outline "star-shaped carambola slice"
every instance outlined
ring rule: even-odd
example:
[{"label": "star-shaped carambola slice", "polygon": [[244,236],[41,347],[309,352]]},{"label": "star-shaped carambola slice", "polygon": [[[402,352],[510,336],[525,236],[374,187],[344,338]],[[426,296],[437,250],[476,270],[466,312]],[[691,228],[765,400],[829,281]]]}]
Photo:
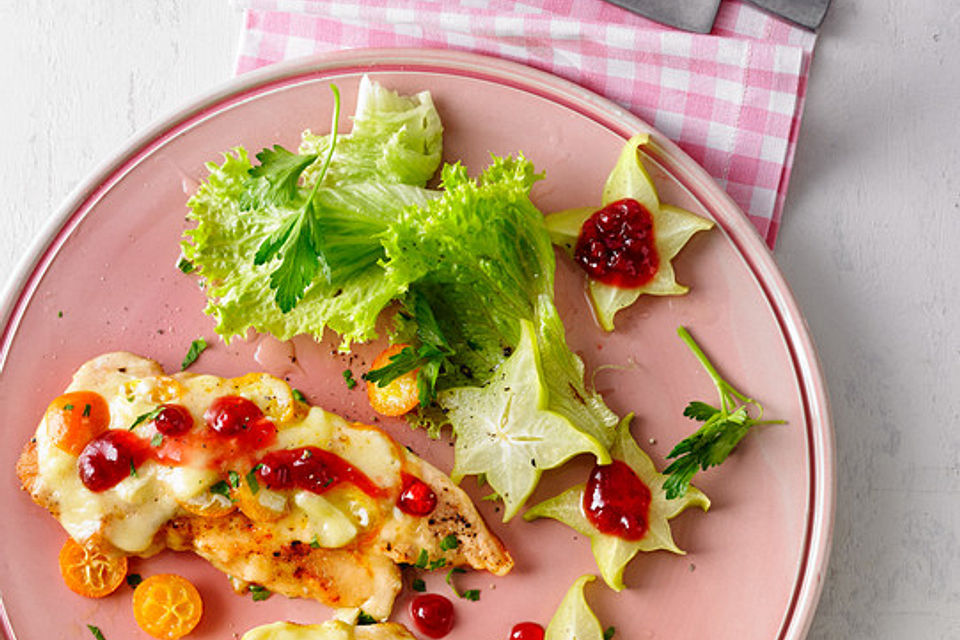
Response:
[{"label": "star-shaped carambola slice", "polygon": [[614,444],[610,450],[612,458],[624,462],[650,490],[650,499],[647,532],[638,540],[627,540],[621,537],[601,532],[588,520],[583,507],[586,484],[578,485],[559,495],[531,507],[523,516],[528,521],[544,517],[556,519],[590,538],[592,551],[604,581],[613,589],[619,591],[624,588],[623,573],[627,564],[640,551],[666,550],[679,554],[685,554],[674,542],[668,522],[689,507],[698,506],[707,511],[711,501],[699,490],[691,486],[682,498],[667,500],[663,486],[667,477],[657,471],[652,461],[633,439],[629,426],[633,413],[621,420]]},{"label": "star-shaped carambola slice", "polygon": [[511,519],[533,491],[543,470],[555,468],[579,453],[592,453],[601,463],[609,463],[610,456],[606,448],[592,436],[576,428],[567,418],[546,409],[547,397],[539,351],[532,322],[522,321],[521,337],[514,351],[502,364],[492,379],[484,387],[459,387],[440,392],[438,400],[451,424],[456,424],[455,461],[451,476],[458,483],[465,475],[482,475],[504,502],[504,521]]},{"label": "star-shaped carambola slice", "polygon": [[569,589],[551,619],[545,632],[545,640],[603,640],[605,636],[600,622],[589,606],[585,598],[584,589],[586,584],[595,580],[595,576],[587,574],[579,577]]},{"label": "star-shaped carambola slice", "polygon": [[625,199],[635,200],[647,210],[652,218],[653,238],[657,261],[656,270],[650,280],[638,287],[621,287],[603,283],[591,277],[587,279],[588,293],[597,319],[604,331],[614,330],[614,316],[618,311],[631,305],[643,294],[660,295],[679,295],[687,292],[689,288],[677,282],[671,261],[695,232],[712,228],[713,222],[677,207],[661,203],[654,184],[640,158],[639,148],[649,142],[649,134],[637,134],[626,143],[602,191],[601,207],[585,207],[566,210],[546,216],[546,225],[553,241],[573,255],[584,223],[601,208]]}]

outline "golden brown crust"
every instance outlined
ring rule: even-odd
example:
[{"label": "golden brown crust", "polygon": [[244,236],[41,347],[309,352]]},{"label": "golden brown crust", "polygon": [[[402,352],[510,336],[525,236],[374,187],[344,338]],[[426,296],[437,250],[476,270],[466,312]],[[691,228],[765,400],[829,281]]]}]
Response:
[{"label": "golden brown crust", "polygon": [[[436,507],[430,515],[420,518],[392,519],[385,524],[379,537],[382,552],[398,563],[415,564],[422,550],[426,550],[430,559],[444,558],[446,566],[468,565],[475,569],[488,571],[499,576],[504,575],[512,569],[514,561],[502,543],[489,529],[466,494],[445,475],[427,462],[407,455],[411,462],[418,467],[418,476],[433,489],[438,498]],[[441,541],[452,535],[457,538],[458,546],[453,549],[443,549]]]},{"label": "golden brown crust", "polygon": [[[388,616],[394,599],[401,587],[400,572],[395,563],[414,564],[424,549],[431,559],[444,558],[445,566],[467,565],[502,576],[512,568],[514,562],[498,538],[488,528],[468,496],[438,469],[398,447],[405,457],[403,467],[433,487],[439,502],[433,513],[423,518],[400,515],[388,518],[380,529],[337,549],[312,548],[308,542],[289,542],[289,537],[278,535],[275,522],[254,522],[238,511],[217,518],[186,514],[170,520],[157,533],[151,546],[139,555],[146,557],[166,548],[193,551],[233,578],[242,590],[253,582],[285,596],[311,598],[336,607],[358,607],[379,620]],[[79,368],[69,388],[73,391],[95,385],[97,379],[120,372],[137,378],[165,375],[158,363],[124,351],[96,357]],[[22,486],[38,504],[58,517],[58,505],[38,481],[39,465],[35,437],[26,444],[15,468]],[[455,549],[443,549],[441,540],[455,534],[459,544]]]},{"label": "golden brown crust", "polygon": [[[31,440],[26,443],[16,464],[16,473],[21,484],[21,488],[29,493],[36,500],[36,481],[38,473],[38,469],[37,448],[35,438],[31,438]],[[49,510],[51,510],[48,505],[40,504]]]},{"label": "golden brown crust", "polygon": [[176,518],[165,525],[159,534],[169,549],[193,551],[222,571],[236,579],[238,591],[245,591],[248,584],[261,585],[276,593],[291,597],[316,599],[332,607],[357,607],[378,618],[386,617],[400,586],[400,571],[391,561],[376,554],[371,546],[364,549],[352,545],[337,549],[313,548],[306,542],[280,543],[272,522],[257,523],[250,520],[239,511],[225,516],[214,518],[187,516]]}]

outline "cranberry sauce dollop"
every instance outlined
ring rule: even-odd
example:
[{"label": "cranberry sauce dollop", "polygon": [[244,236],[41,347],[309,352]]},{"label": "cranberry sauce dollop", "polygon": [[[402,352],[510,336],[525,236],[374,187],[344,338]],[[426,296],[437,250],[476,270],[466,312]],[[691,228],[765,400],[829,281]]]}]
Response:
[{"label": "cranberry sauce dollop", "polygon": [[454,623],[454,609],[452,603],[445,597],[435,594],[422,594],[413,599],[410,606],[410,615],[415,625],[420,632],[431,638],[440,638],[446,635],[452,630]]},{"label": "cranberry sauce dollop", "polygon": [[531,622],[524,622],[516,624],[512,629],[508,640],[544,640],[545,634],[544,628],[539,624]]},{"label": "cranberry sauce dollop", "polygon": [[633,541],[643,538],[648,529],[651,494],[650,490],[627,464],[615,459],[610,465],[594,466],[588,479],[582,505],[587,518],[600,532]]},{"label": "cranberry sauce dollop", "polygon": [[172,436],[183,435],[192,429],[194,425],[194,418],[187,408],[178,404],[163,404],[160,409],[154,420],[155,427],[159,433],[165,436]]},{"label": "cranberry sauce dollop", "polygon": [[138,436],[126,430],[114,430],[106,431],[93,439],[84,447],[77,461],[80,479],[86,488],[94,492],[102,492],[114,487],[124,479],[135,474],[137,468],[150,456],[148,443]]},{"label": "cranberry sauce dollop", "polygon": [[251,428],[257,421],[263,417],[263,412],[255,403],[248,399],[238,396],[225,396],[215,399],[204,413],[204,421],[213,431],[222,436],[229,437],[237,436]]},{"label": "cranberry sauce dollop", "polygon": [[402,489],[397,501],[397,507],[406,514],[416,516],[425,516],[430,514],[435,508],[437,504],[437,496],[430,486],[414,476],[404,472],[402,476]]},{"label": "cranberry sauce dollop", "polygon": [[634,199],[622,199],[609,204],[595,213],[583,223],[574,251],[575,261],[594,279],[603,283],[624,288],[637,288],[646,284],[654,277],[659,267],[659,257],[655,246],[652,214],[642,205]]},{"label": "cranberry sauce dollop", "polygon": [[262,458],[257,466],[257,475],[266,487],[273,490],[300,489],[321,494],[344,482],[350,482],[371,497],[380,497],[384,492],[363,473],[335,454],[317,447],[308,446],[297,448],[280,450],[269,452]]},{"label": "cranberry sauce dollop", "polygon": [[[388,494],[361,471],[334,453],[312,446],[264,452],[277,439],[277,428],[251,400],[237,396],[225,396],[215,399],[203,414],[203,424],[197,429],[191,411],[179,404],[163,404],[152,421],[161,437],[148,441],[125,429],[111,429],[91,440],[78,457],[78,470],[85,487],[96,492],[108,490],[135,472],[149,458],[168,466],[198,464],[224,472],[241,468],[255,468],[259,480],[270,489],[300,489],[321,494],[344,482],[352,484],[371,497],[380,498]],[[417,478],[404,474],[400,503],[407,506],[407,512],[420,516],[429,513],[436,504],[436,497],[430,488]]]}]

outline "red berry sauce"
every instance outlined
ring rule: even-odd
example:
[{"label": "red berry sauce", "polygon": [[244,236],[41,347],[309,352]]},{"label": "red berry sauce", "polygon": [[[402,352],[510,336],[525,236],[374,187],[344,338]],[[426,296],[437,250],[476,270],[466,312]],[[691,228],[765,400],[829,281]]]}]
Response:
[{"label": "red berry sauce", "polygon": [[[256,467],[259,480],[270,489],[301,489],[321,494],[344,482],[350,483],[375,499],[387,494],[362,472],[334,453],[315,447],[306,447],[273,451],[263,454],[263,450],[276,442],[277,429],[254,402],[238,396],[224,396],[214,400],[204,414],[205,428],[195,428],[194,418],[187,408],[178,404],[163,404],[154,419],[154,425],[162,437],[158,442],[146,440],[127,430],[119,429],[109,430],[88,443],[78,459],[79,473],[84,486],[97,493],[114,487],[148,459],[172,466],[192,464],[222,471]],[[436,497],[427,485],[412,476],[409,488],[404,475],[404,488],[408,490],[411,509],[422,509],[429,503],[428,514],[436,503]]]},{"label": "red berry sauce", "polygon": [[186,407],[178,404],[164,404],[154,420],[154,424],[158,432],[165,436],[172,436],[181,435],[191,430],[194,425],[194,418]]},{"label": "red berry sauce", "polygon": [[236,436],[247,430],[258,420],[263,417],[263,413],[255,403],[248,399],[238,396],[224,396],[216,399],[204,413],[204,421],[213,431],[222,436],[231,437]]},{"label": "red berry sauce", "polygon": [[537,623],[529,622],[517,623],[512,629],[508,640],[544,640],[545,632],[543,627]]},{"label": "red berry sauce", "polygon": [[412,475],[404,472],[402,476],[402,489],[397,501],[397,507],[403,512],[415,516],[425,516],[430,514],[435,508],[437,504],[437,497],[434,491],[426,483]]},{"label": "red berry sauce", "polygon": [[451,601],[442,596],[434,594],[422,594],[413,599],[410,606],[410,615],[415,625],[420,632],[431,638],[441,638],[450,632],[454,624],[454,609]]},{"label": "red berry sauce", "polygon": [[124,479],[134,474],[136,469],[149,457],[148,443],[138,436],[126,430],[107,430],[89,442],[82,451],[77,461],[80,478],[86,488],[94,492],[102,492],[114,487]]},{"label": "red berry sauce", "polygon": [[575,261],[594,279],[603,283],[624,288],[638,288],[648,283],[655,275],[659,267],[659,257],[655,246],[652,214],[642,205],[634,199],[622,199],[614,202],[599,210],[583,223],[574,251]]},{"label": "red berry sauce", "polygon": [[344,482],[352,483],[365,493],[373,497],[382,496],[383,490],[378,487],[363,473],[335,454],[317,447],[308,447],[280,450],[269,452],[259,462],[257,475],[267,488],[277,490],[296,488],[321,494]]},{"label": "red berry sauce", "polygon": [[649,509],[651,501],[651,493],[649,489],[626,463],[615,459],[610,465],[594,466],[587,483],[582,506],[587,518],[600,532],[633,541],[641,539],[646,534],[649,524]]}]

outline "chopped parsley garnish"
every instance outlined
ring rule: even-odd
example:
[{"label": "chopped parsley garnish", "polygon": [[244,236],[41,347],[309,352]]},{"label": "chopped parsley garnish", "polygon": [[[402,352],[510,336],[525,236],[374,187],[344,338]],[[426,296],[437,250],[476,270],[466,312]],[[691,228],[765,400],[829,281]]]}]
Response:
[{"label": "chopped parsley garnish", "polygon": [[97,640],[105,640],[104,636],[100,629],[96,625],[87,624],[87,627],[93,636]]},{"label": "chopped parsley garnish", "polygon": [[445,580],[454,590],[455,593],[457,593],[456,589],[453,586],[452,578],[454,574],[462,574],[467,572],[464,568],[454,567],[449,570],[446,575]]},{"label": "chopped parsley garnish", "polygon": [[268,599],[272,594],[268,589],[260,585],[255,584],[251,584],[248,589],[252,597],[252,601],[262,601]]},{"label": "chopped parsley garnish", "polygon": [[71,404],[65,404],[63,408],[64,411],[72,411],[74,408],[75,407]]},{"label": "chopped parsley garnish", "polygon": [[136,427],[141,424],[147,422],[154,420],[159,414],[162,410],[162,406],[158,406],[152,410],[143,414],[139,415],[130,426],[128,430],[132,431]]},{"label": "chopped parsley garnish", "polygon": [[228,470],[228,476],[230,485],[234,488],[239,488],[240,484],[240,476],[237,472],[233,470]]},{"label": "chopped parsley garnish", "polygon": [[159,433],[154,434],[150,441],[150,445],[155,448],[161,446],[163,441],[163,434]]},{"label": "chopped parsley garnish", "polygon": [[207,349],[208,345],[205,339],[202,337],[192,341],[190,346],[181,364],[181,370],[187,369],[190,365],[194,363],[202,352]]},{"label": "chopped parsley garnish", "polygon": [[360,610],[356,621],[357,626],[363,626],[375,624],[377,623],[377,620],[362,610]]},{"label": "chopped parsley garnish", "polygon": [[256,471],[263,466],[258,463],[245,475],[245,479],[248,486],[251,492],[251,494],[256,495],[259,490],[259,484],[256,475]]},{"label": "chopped parsley garnish", "polygon": [[177,263],[177,267],[181,272],[185,274],[189,274],[193,272],[196,268],[194,264],[189,260],[181,256]]},{"label": "chopped parsley garnish", "polygon": [[318,537],[315,533],[313,537],[313,538],[309,544],[310,547],[314,549],[319,549],[321,545],[320,545]]},{"label": "chopped parsley garnish", "polygon": [[614,626],[611,626],[606,628],[603,632],[603,640],[610,640],[614,637],[616,630]]},{"label": "chopped parsley garnish", "polygon": [[426,408],[436,397],[436,383],[444,364],[455,352],[444,335],[428,302],[423,296],[410,292],[405,309],[417,323],[417,337],[420,343],[418,348],[408,345],[390,358],[388,364],[366,373],[362,376],[366,381],[374,383],[379,387],[383,387],[408,372],[418,370],[417,377],[418,398],[421,406]]},{"label": "chopped parsley garnish", "polygon": [[85,404],[85,405],[84,409],[82,413],[82,417],[89,417],[91,412],[92,406],[89,404]]},{"label": "chopped parsley garnish", "polygon": [[304,403],[308,403],[306,398],[304,394],[298,389],[292,389],[292,394],[295,400]]},{"label": "chopped parsley garnish", "polygon": [[415,578],[412,582],[411,587],[414,591],[422,593],[426,591],[426,585],[424,580],[419,578]]},{"label": "chopped parsley garnish", "polygon": [[431,561],[428,563],[427,568],[429,570],[433,570],[438,569],[444,567],[447,563],[446,559],[441,557]]},{"label": "chopped parsley garnish", "polygon": [[352,370],[348,368],[343,371],[342,374],[348,389],[351,390],[356,387],[357,381],[354,379]]},{"label": "chopped parsley garnish", "polygon": [[142,576],[137,573],[133,573],[126,576],[126,582],[129,587],[135,589],[143,580]]},{"label": "chopped parsley garnish", "polygon": [[62,318],[63,317],[63,313],[62,311],[58,311],[58,318]]},{"label": "chopped parsley garnish", "polygon": [[428,553],[425,549],[421,549],[419,553],[418,557],[414,565],[417,568],[424,569],[428,567],[429,557]]},{"label": "chopped parsley garnish", "polygon": [[133,459],[131,459],[130,462],[130,476],[132,477],[136,477],[138,476],[136,468]]},{"label": "chopped parsley garnish", "polygon": [[476,589],[467,590],[461,593],[457,589],[453,582],[453,576],[456,574],[462,574],[467,572],[464,568],[454,567],[449,570],[446,575],[445,580],[457,597],[471,601],[478,601],[480,597],[480,591]]},{"label": "chopped parsley garnish", "polygon": [[439,545],[441,550],[450,550],[458,548],[459,544],[459,541],[456,535],[451,534],[446,536],[441,540]]},{"label": "chopped parsley garnish", "polygon": [[230,487],[225,480],[221,480],[209,487],[209,491],[214,494],[222,495],[222,496],[230,498]]}]

